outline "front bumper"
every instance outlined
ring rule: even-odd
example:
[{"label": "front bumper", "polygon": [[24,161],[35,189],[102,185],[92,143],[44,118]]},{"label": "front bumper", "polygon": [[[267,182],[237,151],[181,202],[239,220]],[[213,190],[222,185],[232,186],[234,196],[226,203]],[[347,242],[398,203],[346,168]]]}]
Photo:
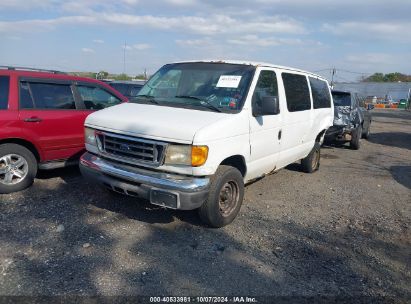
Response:
[{"label": "front bumper", "polygon": [[165,173],[143,169],[121,164],[105,159],[93,154],[86,152],[80,159],[80,169],[83,176],[89,180],[99,183],[109,188],[114,191],[128,195],[138,197],[149,200],[153,204],[175,209],[190,210],[200,207],[206,199],[208,194],[210,181],[208,177],[188,177],[180,175]]}]

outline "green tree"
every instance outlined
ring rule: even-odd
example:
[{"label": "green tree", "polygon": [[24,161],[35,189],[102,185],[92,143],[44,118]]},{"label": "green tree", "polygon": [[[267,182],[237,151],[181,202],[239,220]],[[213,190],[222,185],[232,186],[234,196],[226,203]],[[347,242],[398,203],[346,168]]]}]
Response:
[{"label": "green tree", "polygon": [[368,82],[384,82],[384,74],[382,73],[374,73],[374,74],[364,79],[366,80],[363,81]]},{"label": "green tree", "polygon": [[397,72],[393,72],[395,73],[389,73],[385,74],[381,73],[375,73],[372,75],[367,77],[361,78],[362,83],[363,82],[400,82],[398,81],[405,82],[410,82],[411,80],[411,75],[407,75]]},{"label": "green tree", "polygon": [[105,71],[101,71],[97,73],[96,78],[99,79],[104,79],[108,78],[109,74],[109,73]]}]

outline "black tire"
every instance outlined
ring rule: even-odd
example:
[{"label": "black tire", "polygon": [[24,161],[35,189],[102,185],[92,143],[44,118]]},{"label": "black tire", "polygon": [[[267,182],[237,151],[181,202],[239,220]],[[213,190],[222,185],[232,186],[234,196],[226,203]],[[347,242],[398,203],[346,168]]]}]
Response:
[{"label": "black tire", "polygon": [[320,150],[321,146],[319,142],[315,142],[315,144],[313,148],[309,154],[305,158],[301,160],[301,167],[302,171],[308,173],[312,173],[318,170],[320,165]]},{"label": "black tire", "polygon": [[357,129],[353,131],[352,136],[350,143],[350,148],[355,150],[359,150],[360,149],[362,133],[362,127],[360,124]]},{"label": "black tire", "polygon": [[244,194],[244,180],[239,170],[231,166],[221,165],[211,180],[210,190],[206,201],[199,209],[199,215],[202,221],[212,227],[219,228],[230,224],[236,217],[241,207]]},{"label": "black tire", "polygon": [[[36,159],[32,152],[26,148],[20,145],[8,143],[0,145],[0,160],[3,158],[0,162],[0,194],[5,194],[20,191],[27,188],[31,186],[37,173],[38,168]],[[23,166],[19,168],[14,167],[14,169],[18,169],[23,172],[26,174],[20,179],[14,175],[12,183],[6,180],[6,173],[1,169],[8,170],[10,167],[6,165],[5,161],[6,155],[14,155],[17,157],[21,157],[25,162]],[[16,161],[12,164],[17,164],[17,159]]]},{"label": "black tire", "polygon": [[368,139],[370,135],[370,127],[371,123],[370,121],[366,130],[363,134],[362,137],[366,139]]}]

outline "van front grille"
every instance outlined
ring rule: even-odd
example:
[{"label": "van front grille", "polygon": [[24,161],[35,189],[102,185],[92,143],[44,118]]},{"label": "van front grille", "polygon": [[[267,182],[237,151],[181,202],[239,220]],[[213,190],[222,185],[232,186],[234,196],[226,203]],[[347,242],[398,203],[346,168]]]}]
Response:
[{"label": "van front grille", "polygon": [[96,132],[99,151],[105,156],[112,159],[138,165],[157,166],[161,165],[163,161],[166,145],[166,143],[134,137],[115,134],[114,133],[100,132]]}]

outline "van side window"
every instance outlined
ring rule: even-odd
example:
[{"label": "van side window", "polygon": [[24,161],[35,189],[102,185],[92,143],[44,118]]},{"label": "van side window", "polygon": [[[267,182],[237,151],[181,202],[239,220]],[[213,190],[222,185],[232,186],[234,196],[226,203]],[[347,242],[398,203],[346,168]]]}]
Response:
[{"label": "van side window", "polygon": [[276,74],[274,71],[266,70],[262,71],[261,71],[254,91],[252,99],[252,107],[255,108],[261,107],[261,102],[263,97],[270,96],[274,96],[278,98],[278,88]]},{"label": "van side window", "polygon": [[10,77],[8,76],[0,76],[0,110],[3,110],[8,108],[8,104],[9,90]]},{"label": "van side window", "polygon": [[289,112],[303,111],[311,109],[311,102],[309,90],[307,81],[306,76],[302,75],[286,73],[282,73],[282,77],[284,85],[287,102],[287,107]]},{"label": "van side window", "polygon": [[331,102],[330,93],[328,88],[328,84],[324,81],[316,78],[309,77],[310,84],[312,93],[314,110],[315,109],[324,108],[330,108],[331,106]]}]

